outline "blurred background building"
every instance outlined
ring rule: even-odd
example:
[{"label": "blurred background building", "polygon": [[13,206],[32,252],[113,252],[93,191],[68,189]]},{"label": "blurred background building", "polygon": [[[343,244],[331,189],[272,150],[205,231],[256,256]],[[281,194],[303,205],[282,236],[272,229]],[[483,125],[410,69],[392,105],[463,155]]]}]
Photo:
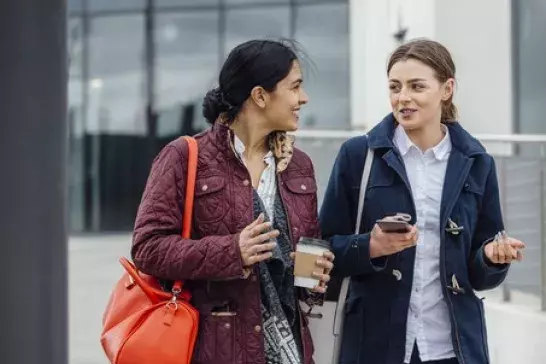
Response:
[{"label": "blurred background building", "polygon": [[349,68],[349,3],[345,0],[312,1],[300,0],[95,0],[71,0],[69,18],[71,159],[70,195],[71,201],[71,226],[73,231],[115,231],[132,229],[134,216],[152,159],[162,146],[179,135],[196,133],[207,126],[201,114],[202,99],[207,90],[214,87],[219,69],[230,50],[239,43],[252,38],[296,38],[312,62],[308,70],[308,90],[314,98],[301,117],[303,128],[325,128],[346,129],[350,127]]},{"label": "blurred background building", "polygon": [[546,133],[546,125],[541,119],[542,104],[546,98],[546,73],[542,70],[546,61],[546,49],[544,45],[546,2],[542,0],[460,0],[456,1],[410,0],[69,0],[69,52],[70,62],[69,113],[71,142],[70,173],[71,228],[73,232],[125,231],[131,229],[151,160],[163,145],[180,134],[192,134],[206,127],[201,111],[202,95],[215,84],[217,73],[228,52],[236,45],[248,39],[263,37],[296,39],[310,59],[306,80],[311,102],[302,113],[302,129],[368,129],[389,111],[384,69],[388,55],[399,42],[416,37],[429,37],[445,43],[452,51],[458,67],[459,89],[456,100],[461,110],[461,120],[473,133]]}]

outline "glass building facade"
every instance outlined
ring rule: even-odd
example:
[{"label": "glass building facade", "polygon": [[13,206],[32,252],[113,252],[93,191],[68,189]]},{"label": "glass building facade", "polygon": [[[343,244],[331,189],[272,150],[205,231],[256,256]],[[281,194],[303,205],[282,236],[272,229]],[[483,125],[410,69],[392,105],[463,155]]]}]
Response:
[{"label": "glass building facade", "polygon": [[546,0],[512,0],[512,35],[513,53],[512,57],[514,89],[514,126],[515,132],[523,134],[546,134],[546,122],[543,117],[543,107],[546,102],[546,47],[545,35],[546,31],[546,23],[544,19],[546,12]]},{"label": "glass building facade", "polygon": [[223,60],[235,45],[252,38],[293,38],[300,43],[309,60],[306,64],[306,86],[312,102],[301,113],[302,128],[339,129],[350,128],[348,0],[69,0],[68,40],[69,54],[69,101],[70,161],[69,176],[70,224],[72,232],[125,231],[132,230],[135,215],[153,158],[164,145],[178,136],[195,133],[207,127],[201,115],[202,96],[214,86]]}]

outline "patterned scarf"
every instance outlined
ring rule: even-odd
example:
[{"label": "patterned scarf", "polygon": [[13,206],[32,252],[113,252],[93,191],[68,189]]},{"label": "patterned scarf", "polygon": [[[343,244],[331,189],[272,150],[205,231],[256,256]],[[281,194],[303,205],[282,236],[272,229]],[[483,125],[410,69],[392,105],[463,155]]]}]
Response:
[{"label": "patterned scarf", "polygon": [[[287,217],[278,192],[275,201],[275,213],[274,228],[279,230],[280,234],[277,240],[277,246],[274,250],[272,258],[259,264],[259,273],[261,285],[261,303],[264,337],[266,364],[302,364],[300,332],[293,274],[293,262],[289,255],[293,250],[288,231]],[[266,221],[269,220],[263,203],[255,190],[253,199],[255,219],[262,212],[266,217]]]}]

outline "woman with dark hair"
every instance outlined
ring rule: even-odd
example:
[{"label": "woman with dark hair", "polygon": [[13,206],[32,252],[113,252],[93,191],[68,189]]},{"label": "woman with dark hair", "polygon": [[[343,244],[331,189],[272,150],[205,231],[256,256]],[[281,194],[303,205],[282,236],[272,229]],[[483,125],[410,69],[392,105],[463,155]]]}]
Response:
[{"label": "woman with dark hair", "polygon": [[229,55],[220,72],[219,87],[208,92],[203,101],[203,114],[213,126],[196,137],[199,148],[192,240],[185,240],[180,237],[186,176],[187,147],[181,139],[170,143],[155,159],[136,219],[132,256],[137,269],[166,281],[184,280],[192,295],[192,302],[200,313],[200,326],[193,362],[197,364],[270,364],[312,364],[313,347],[306,319],[298,303],[301,299],[311,306],[321,301],[334,257],[329,252],[317,261],[316,277],[321,283],[309,292],[294,286],[292,253],[300,237],[320,238],[317,214],[317,190],[312,162],[307,155],[293,146],[293,138],[285,133],[297,129],[300,109],[309,101],[304,89],[300,62],[293,48],[280,42],[264,40],[253,40],[237,46]]},{"label": "woman with dark hair", "polygon": [[[489,364],[489,359],[483,302],[474,292],[494,288],[503,282],[512,261],[521,260],[523,243],[505,234],[499,199],[499,189],[494,160],[480,143],[465,130],[457,120],[457,111],[452,101],[455,87],[455,66],[449,51],[440,43],[429,40],[415,40],[402,45],[393,52],[387,67],[391,113],[365,136],[349,139],[341,148],[331,175],[320,216],[323,235],[330,239],[336,258],[335,276],[352,277],[346,305],[340,363],[369,364],[433,363],[438,364]],[[354,235],[361,181],[368,147],[374,152],[366,191],[360,229],[364,234]]]}]

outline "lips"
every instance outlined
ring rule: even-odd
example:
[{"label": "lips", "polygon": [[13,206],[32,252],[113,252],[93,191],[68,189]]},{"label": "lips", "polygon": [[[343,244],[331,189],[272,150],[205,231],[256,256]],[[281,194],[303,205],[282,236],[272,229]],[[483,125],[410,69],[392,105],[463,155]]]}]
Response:
[{"label": "lips", "polygon": [[404,108],[399,110],[399,113],[403,115],[402,116],[406,117],[411,115],[418,110],[409,108]]}]

